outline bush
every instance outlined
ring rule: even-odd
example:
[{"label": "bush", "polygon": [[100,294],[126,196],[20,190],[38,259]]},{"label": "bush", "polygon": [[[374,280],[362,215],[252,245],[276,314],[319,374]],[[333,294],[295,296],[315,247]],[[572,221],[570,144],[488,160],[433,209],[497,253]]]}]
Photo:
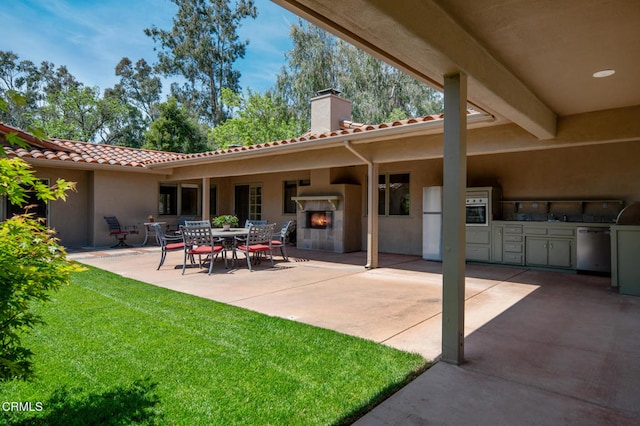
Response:
[{"label": "bush", "polygon": [[21,335],[28,331],[41,322],[40,317],[29,310],[31,303],[35,301],[45,301],[49,299],[48,293],[57,289],[69,282],[71,272],[82,270],[79,266],[68,261],[65,249],[59,245],[53,231],[46,228],[43,224],[28,214],[13,217],[0,225],[0,380],[18,379],[26,379],[34,373],[31,360],[32,352],[21,345]]}]

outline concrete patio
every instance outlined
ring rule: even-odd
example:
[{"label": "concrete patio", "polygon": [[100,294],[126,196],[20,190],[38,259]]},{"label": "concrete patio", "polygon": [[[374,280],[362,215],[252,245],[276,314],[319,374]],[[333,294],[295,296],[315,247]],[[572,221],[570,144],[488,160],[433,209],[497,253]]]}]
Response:
[{"label": "concrete patio", "polygon": [[[449,424],[594,424],[640,424],[640,298],[610,292],[610,278],[485,265],[467,265],[465,324],[465,364],[460,366],[438,363],[403,389],[385,401],[357,422],[362,425]],[[365,253],[338,254],[289,249],[290,261],[286,263],[277,255],[275,269],[264,261],[250,273],[242,258],[235,268],[225,269],[223,262],[217,262],[211,277],[203,270],[191,268],[181,275],[182,252],[169,253],[164,266],[157,272],[158,248],[133,248],[129,249],[73,252],[69,256],[81,262],[152,284],[268,314],[306,323],[369,339],[400,349],[419,353],[429,359],[438,359],[441,341],[441,264],[425,261],[416,256],[381,254],[379,269],[365,270]]]}]

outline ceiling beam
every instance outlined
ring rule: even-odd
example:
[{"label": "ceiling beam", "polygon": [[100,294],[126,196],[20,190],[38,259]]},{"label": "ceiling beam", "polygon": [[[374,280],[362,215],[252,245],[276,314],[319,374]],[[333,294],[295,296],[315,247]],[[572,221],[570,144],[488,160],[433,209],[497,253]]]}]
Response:
[{"label": "ceiling beam", "polygon": [[555,136],[557,115],[547,106],[509,70],[456,22],[433,0],[422,0],[418,2],[407,0],[271,0],[292,12],[434,87],[442,89],[445,76],[461,72],[468,75],[468,99],[471,104],[488,112],[510,120],[540,139],[550,139]]}]

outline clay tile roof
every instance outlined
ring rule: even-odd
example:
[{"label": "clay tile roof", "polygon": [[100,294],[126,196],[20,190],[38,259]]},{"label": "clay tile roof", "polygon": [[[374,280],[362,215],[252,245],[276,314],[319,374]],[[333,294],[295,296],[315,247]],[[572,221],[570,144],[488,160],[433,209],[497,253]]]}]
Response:
[{"label": "clay tile roof", "polygon": [[[89,164],[106,164],[136,168],[144,168],[152,164],[170,163],[174,161],[201,158],[217,157],[235,153],[266,150],[278,146],[325,139],[327,138],[374,131],[394,127],[409,126],[413,124],[442,120],[445,114],[435,114],[373,125],[344,120],[340,124],[340,129],[313,134],[309,131],[299,137],[285,140],[271,141],[260,144],[245,146],[236,146],[203,153],[187,154],[140,149],[110,145],[58,139],[39,140],[32,135],[19,129],[0,123],[0,141],[8,155],[28,159],[47,159],[53,161],[64,161]],[[4,136],[9,132],[16,133],[18,137],[29,144],[30,150],[8,145]],[[476,111],[466,111],[470,114]]]}]

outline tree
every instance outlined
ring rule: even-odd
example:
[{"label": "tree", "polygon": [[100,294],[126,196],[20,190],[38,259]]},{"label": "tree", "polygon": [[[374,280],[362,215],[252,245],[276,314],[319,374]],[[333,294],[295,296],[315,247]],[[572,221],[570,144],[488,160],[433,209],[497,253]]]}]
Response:
[{"label": "tree", "polygon": [[158,105],[159,115],[157,119],[153,121],[148,132],[146,134],[146,142],[143,148],[150,149],[173,152],[189,153],[202,152],[207,150],[206,139],[204,132],[199,126],[196,121],[189,116],[185,108],[179,105],[175,97],[170,97],[166,102]]},{"label": "tree", "polygon": [[336,38],[312,24],[300,21],[292,26],[290,34],[293,41],[293,49],[287,53],[287,63],[278,77],[276,86],[277,94],[285,99],[289,106],[298,113],[298,118],[307,124],[310,120],[308,102],[320,89],[333,88],[339,90],[344,97],[353,101],[353,120],[368,123],[378,123],[394,119],[442,112],[442,99],[441,94],[398,70],[343,41]]},{"label": "tree", "polygon": [[[32,351],[23,345],[21,337],[43,321],[40,316],[31,311],[30,306],[34,301],[47,301],[50,293],[69,283],[71,273],[81,270],[79,266],[67,261],[65,248],[59,245],[54,231],[48,229],[41,221],[35,220],[30,213],[12,217],[0,224],[0,380],[27,379],[33,375]],[[27,163],[18,158],[7,158],[4,150],[0,148],[0,196],[5,196],[12,204],[25,205],[28,193],[33,192],[40,199],[46,201],[65,199],[67,191],[76,188],[74,183],[59,179],[53,187],[48,187],[36,176]],[[8,134],[5,138],[10,145],[27,146],[14,134]],[[1,97],[0,109],[6,111],[7,101]]]},{"label": "tree", "polygon": [[268,91],[263,95],[247,90],[246,99],[228,89],[223,88],[221,97],[224,103],[234,110],[233,116],[211,130],[208,136],[211,143],[217,148],[226,148],[231,145],[248,145],[285,139],[299,136],[303,131],[298,122],[288,109],[282,98],[274,96],[272,92]]},{"label": "tree", "polygon": [[240,41],[236,31],[242,20],[248,17],[256,17],[256,10],[253,0],[171,0],[179,7],[171,31],[159,29],[155,26],[145,29],[145,33],[162,46],[158,56],[157,69],[167,76],[182,76],[186,81],[181,87],[177,82],[171,85],[172,94],[201,120],[214,126],[224,120],[224,108],[220,100],[221,88],[226,87],[235,92],[239,91],[239,71],[233,69],[233,65],[236,60],[244,57],[248,41]]}]

